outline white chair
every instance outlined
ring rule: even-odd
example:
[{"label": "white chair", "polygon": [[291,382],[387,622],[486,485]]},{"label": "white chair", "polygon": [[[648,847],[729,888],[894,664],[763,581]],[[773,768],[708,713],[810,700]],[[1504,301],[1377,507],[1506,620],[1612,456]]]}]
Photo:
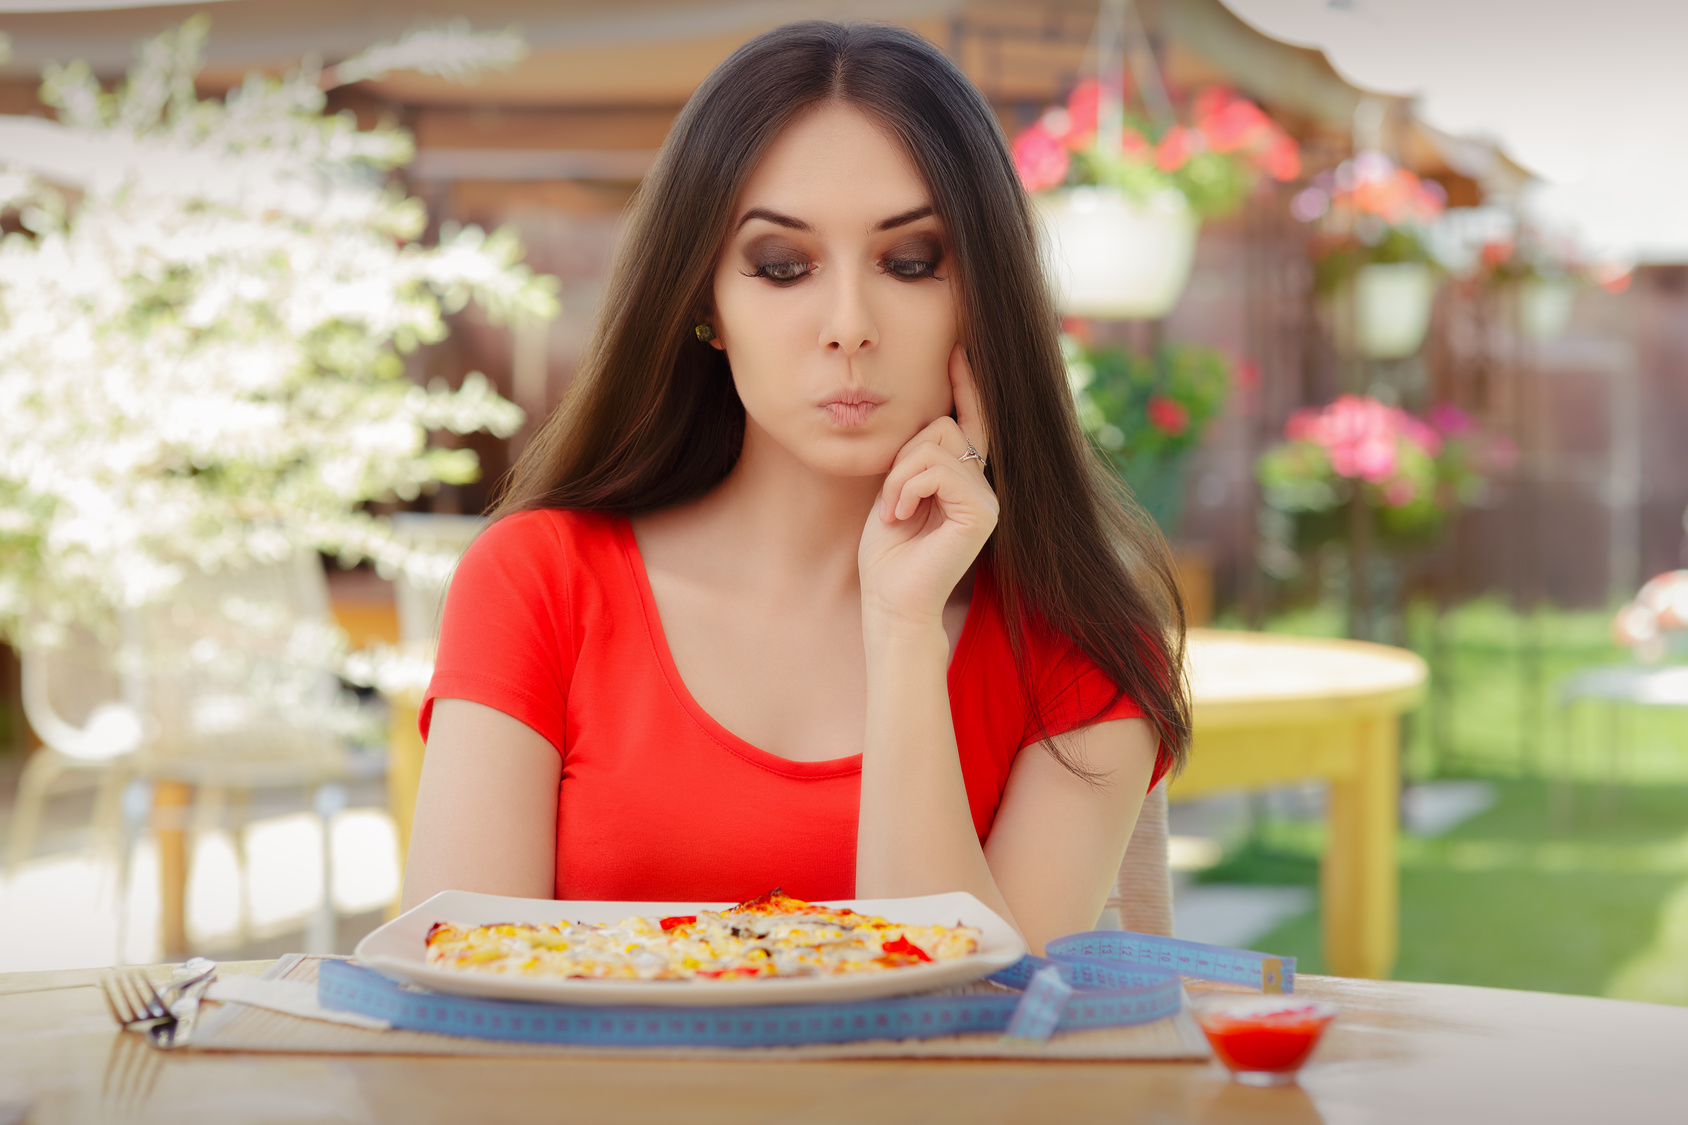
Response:
[{"label": "white chair", "polygon": [[1556,825],[1568,824],[1573,811],[1571,782],[1578,749],[1571,709],[1579,703],[1605,702],[1607,715],[1606,747],[1610,761],[1602,804],[1609,815],[1613,809],[1627,751],[1624,712],[1630,708],[1688,710],[1688,664],[1661,665],[1631,664],[1587,667],[1571,673],[1560,682],[1557,689],[1563,763],[1550,793],[1551,818]]},{"label": "white chair", "polygon": [[99,850],[114,854],[120,842],[122,793],[133,775],[134,760],[145,740],[145,724],[135,698],[125,698],[123,681],[97,637],[86,629],[71,629],[58,646],[26,648],[21,655],[23,708],[27,720],[43,744],[25,763],[13,805],[7,856],[7,876],[32,855],[46,804],[55,793],[94,785],[97,789],[92,821]]},{"label": "white chair", "polygon": [[[253,789],[301,788],[307,791],[321,831],[321,895],[305,936],[305,952],[334,952],[337,917],[333,901],[332,816],[346,806],[345,782],[382,776],[384,755],[351,752],[339,719],[351,718],[331,667],[339,648],[321,561],[314,551],[298,550],[282,562],[193,575],[167,600],[130,616],[125,628],[129,650],[142,658],[130,672],[154,734],[136,762],[136,776],[144,786],[164,780],[189,784],[196,790],[190,826],[200,832],[224,823],[230,828],[242,881],[237,936],[244,941],[250,917],[242,829]],[[124,863],[143,825],[140,813],[151,804],[144,796],[130,801]]]},{"label": "white chair", "polygon": [[1106,905],[1117,912],[1121,930],[1170,937],[1173,933],[1172,887],[1168,857],[1168,820],[1166,790],[1167,783],[1164,778],[1145,797],[1116,882],[1115,891]]}]

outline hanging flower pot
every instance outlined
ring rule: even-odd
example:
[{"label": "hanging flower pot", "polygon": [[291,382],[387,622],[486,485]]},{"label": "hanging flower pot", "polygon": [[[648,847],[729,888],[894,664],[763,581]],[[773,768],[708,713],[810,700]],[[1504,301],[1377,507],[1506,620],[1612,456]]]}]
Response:
[{"label": "hanging flower pot", "polygon": [[1531,278],[1518,283],[1518,305],[1519,327],[1526,338],[1539,342],[1544,342],[1559,338],[1567,328],[1575,302],[1576,286],[1570,278]]},{"label": "hanging flower pot", "polygon": [[1254,103],[1226,89],[1206,89],[1193,96],[1177,121],[1165,114],[1153,119],[1134,110],[1092,78],[1075,86],[1065,105],[1055,106],[1015,136],[1012,147],[1017,170],[1043,222],[1045,256],[1060,308],[1070,315],[1104,318],[1159,318],[1171,311],[1188,280],[1200,221],[1235,213],[1264,177],[1287,183],[1301,174],[1297,143]]},{"label": "hanging flower pot", "polygon": [[1430,266],[1421,262],[1372,263],[1358,267],[1352,276],[1320,301],[1320,312],[1337,350],[1371,359],[1399,359],[1417,353],[1427,333],[1435,293],[1436,275]]},{"label": "hanging flower pot", "polygon": [[1594,279],[1590,270],[1578,260],[1574,245],[1548,238],[1527,225],[1521,225],[1514,238],[1493,240],[1482,246],[1472,278],[1501,298],[1502,306],[1523,338],[1538,343],[1554,340],[1565,332],[1573,312],[1578,290]]},{"label": "hanging flower pot", "polygon": [[1423,262],[1370,263],[1357,270],[1354,287],[1356,347],[1360,354],[1373,359],[1398,359],[1414,354],[1422,344],[1428,329],[1435,291],[1435,277],[1430,267]]},{"label": "hanging flower pot", "polygon": [[1167,315],[1181,295],[1190,275],[1199,220],[1181,193],[1166,190],[1143,204],[1117,188],[1106,186],[1079,186],[1034,196],[1044,227],[1046,260],[1061,311],[1071,315],[1110,318],[1157,318]]},{"label": "hanging flower pot", "polygon": [[1314,286],[1327,327],[1340,351],[1374,359],[1399,359],[1413,354],[1422,346],[1428,327],[1439,274],[1425,234],[1445,208],[1446,196],[1440,185],[1400,168],[1380,152],[1368,151],[1319,176],[1291,202],[1291,211],[1298,219],[1316,225],[1317,232],[1308,247],[1314,264]]}]

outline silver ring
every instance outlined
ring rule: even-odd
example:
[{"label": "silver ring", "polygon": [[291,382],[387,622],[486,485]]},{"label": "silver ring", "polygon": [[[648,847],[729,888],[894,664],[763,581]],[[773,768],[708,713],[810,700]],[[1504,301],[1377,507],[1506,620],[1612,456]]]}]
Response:
[{"label": "silver ring", "polygon": [[986,459],[981,453],[980,455],[969,439],[967,442],[967,452],[957,460],[961,462],[972,461],[976,461],[980,464],[982,471],[986,466]]}]

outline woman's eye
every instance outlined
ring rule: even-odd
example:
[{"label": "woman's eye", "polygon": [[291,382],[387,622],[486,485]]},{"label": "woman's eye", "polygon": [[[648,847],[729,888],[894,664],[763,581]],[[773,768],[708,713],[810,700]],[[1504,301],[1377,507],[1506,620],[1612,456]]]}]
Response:
[{"label": "woman's eye", "polygon": [[812,270],[813,264],[806,261],[782,261],[761,264],[752,275],[765,278],[778,283],[789,283],[797,281]]},{"label": "woman's eye", "polygon": [[936,261],[919,259],[888,259],[882,263],[882,269],[900,278],[912,280],[933,277],[938,264]]}]

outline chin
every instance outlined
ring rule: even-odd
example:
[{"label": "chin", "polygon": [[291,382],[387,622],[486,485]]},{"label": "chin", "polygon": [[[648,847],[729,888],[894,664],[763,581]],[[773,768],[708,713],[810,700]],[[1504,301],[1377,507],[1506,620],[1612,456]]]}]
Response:
[{"label": "chin", "polygon": [[852,478],[882,476],[889,472],[901,443],[884,440],[842,439],[835,435],[829,435],[811,444],[801,456],[802,460],[817,471],[832,476]]}]

